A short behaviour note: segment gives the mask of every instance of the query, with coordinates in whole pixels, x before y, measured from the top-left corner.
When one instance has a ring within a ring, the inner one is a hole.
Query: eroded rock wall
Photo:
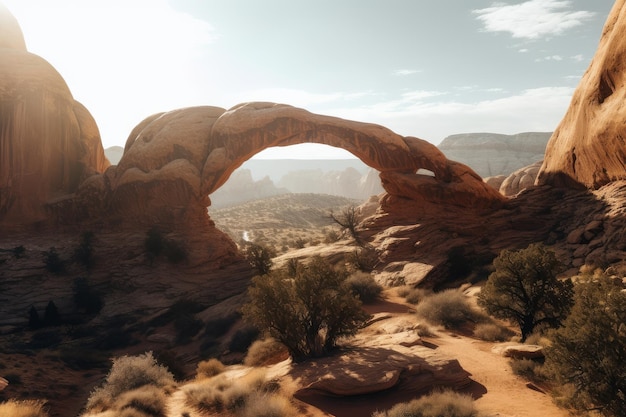
[[[68,87],[59,73],[44,59],[26,51],[21,31],[15,20],[4,7],[0,5],[0,96],[0,226],[5,227],[17,227],[49,221],[49,216],[45,207],[50,201],[75,192],[81,182],[91,175],[103,171],[108,164],[104,154],[97,125],[85,107],[74,100]]]
[[[617,0],[610,14],[603,30],[598,49],[574,94],[569,108],[563,119],[549,141],[543,165],[537,179],[537,184],[550,184],[560,186],[575,186],[596,189],[610,182],[626,178],[626,84],[626,0]]]

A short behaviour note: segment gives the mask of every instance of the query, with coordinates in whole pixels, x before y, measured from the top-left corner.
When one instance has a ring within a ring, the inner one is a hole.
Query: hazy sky
[[[144,0],[1,0],[19,20],[29,50],[48,60],[65,78],[75,98],[89,108],[99,126],[104,146],[123,145],[134,125],[153,113],[194,105],[214,105],[227,108],[244,101],[271,101],[291,104],[318,113],[381,124],[402,135],[416,136],[436,144],[450,134],[469,132],[517,133],[524,131],[553,131],[564,114],[575,88],[593,56],[613,0]],[[312,157],[317,148],[304,148],[305,156]],[[288,147],[289,156],[298,157],[298,148]]]

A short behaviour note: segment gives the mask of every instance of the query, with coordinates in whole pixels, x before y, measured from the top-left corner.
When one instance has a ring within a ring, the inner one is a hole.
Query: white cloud
[[[417,103],[404,107],[397,106],[399,99],[388,104],[383,103],[355,108],[339,108],[329,109],[323,114],[330,114],[349,119],[381,124],[402,135],[419,137],[436,144],[451,134],[467,132],[489,132],[511,134],[527,131],[551,131],[555,129],[565,113],[570,102],[574,89],[570,87],[542,87],[523,91],[517,94],[492,100],[484,100],[476,102],[444,101],[433,101]]]
[[[577,62],[582,62],[584,60],[584,56],[581,54],[576,55],[572,56],[569,58]]]
[[[559,35],[570,29],[581,25],[596,14],[592,11],[570,11],[572,1],[566,0],[531,0],[518,4],[495,3],[490,7],[472,11],[483,24],[486,32],[509,32],[514,38],[535,39],[551,35]]]
[[[552,56],[547,56],[540,58],[535,59],[535,62],[554,61],[562,61],[563,59],[563,57],[559,55],[550,55]]]
[[[415,74],[420,72],[422,71],[410,69],[400,69],[398,70],[393,71],[393,75],[400,76],[405,76]]]

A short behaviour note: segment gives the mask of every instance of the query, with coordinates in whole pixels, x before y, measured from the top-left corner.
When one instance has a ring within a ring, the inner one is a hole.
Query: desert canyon
[[[565,276],[575,275],[583,264],[618,269],[626,257],[626,64],[626,0],[617,0],[605,25],[598,50],[574,94],[569,109],[548,142],[543,161],[519,169],[491,184],[468,166],[445,157],[444,152],[422,138],[401,136],[382,126],[317,114],[282,103],[246,102],[227,109],[211,105],[176,109],[148,116],[129,133],[120,161],[112,166],[105,156],[96,119],[72,96],[71,87],[46,59],[28,52],[18,21],[0,3],[0,335],[4,340],[2,354],[10,363],[38,369],[20,377],[24,398],[48,398],[51,416],[78,416],[89,394],[107,372],[108,357],[167,349],[183,363],[183,377],[203,358],[197,337],[189,344],[178,346],[170,328],[158,318],[182,300],[202,306],[192,314],[205,325],[220,318],[232,317],[241,305],[255,270],[245,259],[236,242],[216,226],[210,215],[213,195],[243,163],[265,148],[311,142],[343,148],[377,171],[384,191],[359,205],[359,234],[377,258],[371,275],[387,290],[401,284],[435,291],[478,283],[487,277],[492,260],[504,249],[518,249],[539,241],[552,247],[566,266]],[[302,415],[352,415],[345,411],[353,398],[370,394],[389,407],[393,401],[379,394],[394,387],[400,392],[417,392],[436,385],[464,389],[473,383],[471,373],[448,350],[458,342],[452,337],[441,339],[439,351],[409,338],[415,328],[402,313],[385,321],[385,316],[410,309],[392,297],[378,309],[372,307],[373,323],[353,344],[371,349],[351,352],[311,367],[279,365],[268,371],[278,376],[298,379]],[[34,306],[41,316],[50,300],[75,323],[62,330],[69,335],[55,351],[28,329],[28,311]],[[86,231],[93,235],[95,266],[68,264],[63,276],[46,270],[42,254],[54,248],[61,258],[70,259]],[[147,258],[144,247],[147,233],[156,228],[167,241],[185,247],[185,259],[179,263]],[[293,258],[303,261],[316,255],[335,260],[355,249],[348,241],[296,249],[274,260],[279,265]],[[75,307],[76,277],[88,277],[90,286],[103,295],[103,307],[95,314]],[[349,363],[352,372],[328,377],[328,369]],[[506,416],[484,397],[482,407],[493,415]],[[20,371],[1,360],[0,374]],[[93,331],[86,340],[77,336],[87,324]],[[0,400],[10,399],[12,384],[0,393]],[[524,396],[526,402],[551,402],[545,395],[541,400]],[[78,350],[82,353],[64,361],[58,358]],[[98,363],[87,373],[82,366],[90,361]],[[100,336],[115,333],[124,343]],[[20,246],[25,256],[12,256]]]

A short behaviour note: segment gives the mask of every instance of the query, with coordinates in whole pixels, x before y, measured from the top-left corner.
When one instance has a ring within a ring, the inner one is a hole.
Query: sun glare
[[[73,0],[43,1],[3,0],[19,22],[29,51],[49,61],[65,79],[74,97],[88,108],[98,123],[104,146],[122,145],[132,128],[150,114],[175,108],[206,103],[211,98],[203,97],[198,87],[200,80],[211,76],[199,70],[201,61],[205,58],[216,35],[209,24],[190,15],[175,10],[164,0],[139,1],[97,0],[86,2]],[[110,115],[123,115],[112,120]],[[125,112],[118,112],[121,106]]]

